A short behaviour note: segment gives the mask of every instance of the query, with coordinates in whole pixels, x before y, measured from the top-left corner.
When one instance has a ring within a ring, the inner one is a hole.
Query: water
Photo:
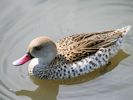
[[[86,32],[93,32],[105,30],[115,28],[121,27],[127,25],[133,25],[133,0],[77,0],[21,0],[1,0],[0,3],[0,52],[0,100],[82,100],[98,100],[96,99],[103,100],[132,100],[133,96],[132,94],[133,88],[133,72],[132,74],[133,69],[132,64],[133,66],[133,46],[132,48],[133,40],[133,28],[125,38],[122,46],[122,50],[112,59],[110,64],[101,69],[99,69],[93,72],[83,76],[69,80],[51,81],[45,80],[41,80],[28,76],[27,67],[28,64],[19,67],[15,67],[11,65],[12,61],[13,61],[17,58],[22,56],[26,51],[27,46],[30,41],[34,38],[41,35],[46,35],[50,37],[55,41],[63,37],[73,33]]]

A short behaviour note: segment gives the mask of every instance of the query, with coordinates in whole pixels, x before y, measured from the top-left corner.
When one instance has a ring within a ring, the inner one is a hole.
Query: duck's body
[[[111,58],[115,55],[116,55],[120,48],[123,38],[129,30],[130,28],[130,26],[128,26],[123,28],[114,30],[101,32],[95,33],[85,33],[72,35],[64,38],[58,41],[55,45],[54,52],[55,50],[56,54],[51,54],[52,51],[49,54],[48,58],[44,59],[44,57],[40,57],[36,58],[33,59],[29,65],[28,70],[31,76],[32,75],[38,77],[42,79],[64,79],[71,78],[88,73],[93,71],[94,70],[107,64],[110,59]],[[40,37],[36,39],[29,45],[31,45],[36,44],[33,42],[43,41],[44,38]],[[35,46],[31,46],[28,48],[33,48],[36,47],[41,44],[47,44],[50,42],[46,43],[40,43],[40,42]],[[30,52],[33,57],[36,57],[35,53],[31,52],[30,49],[29,50]],[[49,46],[48,50],[53,50],[49,48]],[[55,57],[50,57],[53,55]]]

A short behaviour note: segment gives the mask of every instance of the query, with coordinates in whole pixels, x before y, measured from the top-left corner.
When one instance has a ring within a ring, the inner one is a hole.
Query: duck
[[[123,39],[130,29],[131,27],[130,25],[125,27],[124,27],[106,31],[99,32],[85,33],[79,33],[67,36],[62,39],[61,39],[55,43],[49,37],[45,36],[40,36],[32,40],[29,45],[26,54],[20,58],[14,61],[13,64],[15,66],[19,66],[24,64],[30,60],[31,60],[28,67],[28,71],[29,75],[40,78],[41,79],[48,79],[52,80],[61,79],[68,79],[80,76],[91,72],[109,63],[110,59],[114,57],[120,49]]]

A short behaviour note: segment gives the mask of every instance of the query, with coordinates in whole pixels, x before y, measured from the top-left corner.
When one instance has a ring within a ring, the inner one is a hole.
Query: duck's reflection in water
[[[78,84],[81,83],[91,80],[103,74],[105,74],[105,73],[110,71],[116,67],[119,63],[121,61],[127,57],[128,57],[128,53],[127,55],[124,51],[120,50],[117,55],[110,60],[110,63],[105,66],[101,67],[101,68],[94,71],[88,74],[77,77],[72,79],[66,80],[41,80],[36,78],[32,78],[31,76],[31,80],[37,85],[38,85],[38,88],[34,91],[24,90],[16,91],[16,95],[18,96],[22,96],[21,95],[30,97],[33,100],[56,100],[57,94],[58,96],[59,85],[63,84],[64,85]]]
[[[59,88],[59,84],[55,83],[54,85],[54,82],[50,81],[48,81],[37,79],[31,78],[36,85],[38,85],[38,88],[37,89],[33,91],[25,90],[16,91],[16,95],[20,95],[27,96],[31,98],[33,99],[31,100],[56,100],[56,97],[58,93]]]

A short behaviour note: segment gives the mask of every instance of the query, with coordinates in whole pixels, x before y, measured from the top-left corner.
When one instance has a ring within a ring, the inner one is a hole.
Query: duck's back
[[[107,48],[115,44],[119,38],[123,38],[130,28],[130,26],[129,26],[119,29],[107,31],[94,33],[86,33],[76,34],[66,37],[62,39],[57,42],[58,56],[60,57],[61,55],[63,59],[68,63],[72,63],[76,61],[80,61],[80,60],[85,58],[86,57],[94,54],[101,48]]]

